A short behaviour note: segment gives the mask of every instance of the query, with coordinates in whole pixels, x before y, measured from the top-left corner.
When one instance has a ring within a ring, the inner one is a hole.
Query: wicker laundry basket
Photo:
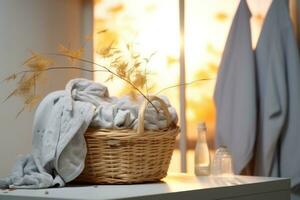
[[[145,101],[139,112],[138,119],[139,124],[137,130],[95,130],[89,129],[85,135],[88,150],[86,158],[85,167],[83,171],[76,181],[97,184],[125,184],[158,181],[166,176],[171,158],[174,148],[176,137],[179,132],[179,128],[175,125],[165,130],[156,131],[144,130],[144,117],[145,111],[148,101]],[[161,99],[155,96],[148,98],[152,101],[154,100],[159,102],[169,124],[171,124],[171,117],[167,107]]]

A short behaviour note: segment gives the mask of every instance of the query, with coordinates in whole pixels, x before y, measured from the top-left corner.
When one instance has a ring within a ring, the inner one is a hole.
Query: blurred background
[[[22,64],[29,56],[31,50],[43,53],[49,53],[56,52],[58,44],[63,44],[70,48],[80,48],[84,43],[85,57],[101,64],[102,59],[98,52],[112,43],[119,44],[134,44],[136,50],[146,57],[151,57],[147,67],[149,74],[150,93],[156,93],[162,89],[179,84],[180,72],[179,61],[180,49],[179,0],[38,0],[0,0],[0,80],[21,69]],[[197,135],[197,123],[204,120],[208,127],[208,137],[209,147],[214,151],[215,112],[212,98],[218,67],[231,22],[240,0],[185,0],[184,16],[185,32],[183,36],[185,41],[185,60],[186,82],[191,84],[186,85],[186,105],[180,109],[185,109],[187,145],[187,172],[192,173],[194,160],[193,153]],[[13,98],[0,105],[0,177],[7,176],[14,162],[20,154],[25,154],[31,152],[31,132],[34,110],[24,112],[16,119],[16,114],[22,107],[23,99]],[[83,77],[104,83],[108,78],[105,73],[98,73],[92,74],[74,70],[47,72],[43,79],[45,87],[36,89],[43,95],[55,90],[63,89],[68,80],[75,77]],[[254,47],[271,0],[247,0],[253,15],[251,22]],[[179,112],[181,103],[179,99],[180,93],[179,87],[173,87],[163,91],[161,95],[166,95]],[[112,95],[123,95],[129,92],[127,87],[119,80],[106,83]],[[170,167],[171,172],[181,172],[181,156],[177,145]],[[10,94],[15,87],[13,83],[0,83],[0,98],[1,102]],[[206,81],[196,81],[200,79],[211,79]]]
[[[145,55],[153,55],[147,68],[150,73],[151,91],[154,93],[170,86],[179,84],[180,70],[179,63],[180,41],[179,8],[179,0],[126,0],[96,0],[94,7],[94,58],[97,63],[101,62],[102,57],[96,52],[114,43],[123,42],[132,43],[136,45],[139,52]],[[193,83],[186,86],[186,105],[184,108],[186,113],[187,159],[186,165],[188,173],[194,173],[194,150],[197,137],[197,124],[201,121],[205,121],[208,128],[208,142],[212,153],[214,149],[215,115],[214,103],[212,98],[215,84],[218,67],[231,23],[239,2],[238,0],[186,0],[184,9],[185,21],[185,31],[184,35],[185,45],[185,61],[186,83]],[[251,20],[253,45],[255,47],[265,15],[272,0],[249,0],[248,2],[253,16]],[[128,87],[120,81],[115,80],[107,83],[110,89],[111,94],[119,96],[128,93]],[[179,112],[180,108],[179,87],[174,87],[164,91],[162,94],[168,96],[172,103]],[[170,171],[177,172],[181,171],[180,163],[181,161],[180,153],[177,145],[170,167]],[[94,80],[102,82],[108,78],[103,73],[99,72],[94,74]],[[211,79],[204,81],[196,81],[200,79]],[[98,34],[103,30],[108,30],[104,33]]]

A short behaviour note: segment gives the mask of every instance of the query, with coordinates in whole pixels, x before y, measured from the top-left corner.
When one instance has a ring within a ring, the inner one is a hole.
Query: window
[[[98,0],[95,2],[94,17],[95,35],[94,33],[95,59],[96,62],[101,62],[101,58],[97,55],[97,50],[109,45],[113,42],[122,41],[134,43],[138,50],[144,55],[150,55],[154,53],[148,67],[151,73],[150,78],[154,84],[152,87],[153,91],[159,91],[160,89],[179,84],[180,69],[179,65],[180,39],[179,12],[179,0],[166,0],[162,1],[158,0]],[[186,0],[184,13],[185,17],[185,58],[186,83],[194,83],[186,85],[186,105],[183,109],[186,111],[187,131],[186,129],[187,141],[187,171],[193,173],[193,151],[197,135],[196,130],[197,123],[200,121],[206,121],[209,130],[208,141],[212,150],[214,147],[214,140],[215,114],[213,101],[212,99],[217,71],[220,60],[230,25],[239,1],[233,0],[217,0],[213,1],[209,0]],[[253,30],[254,46],[258,36],[264,15],[271,1],[267,1],[253,0],[249,5],[254,16],[252,22]],[[128,92],[127,88],[121,81],[115,80],[116,81],[106,83],[110,90],[112,95],[122,95]],[[167,95],[178,112],[180,103],[179,98],[180,95],[178,86],[163,91],[163,95]],[[175,150],[171,164],[170,171],[180,172],[180,155],[178,150]],[[93,75],[96,81],[103,82],[109,77],[100,72]],[[205,81],[193,81],[205,78],[212,79]],[[100,30],[107,30],[105,33],[97,34]]]

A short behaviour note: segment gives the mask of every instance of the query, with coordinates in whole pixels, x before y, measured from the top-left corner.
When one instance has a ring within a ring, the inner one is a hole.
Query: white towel
[[[217,147],[224,145],[227,146],[233,157],[234,163],[234,173],[239,174],[253,156],[253,150],[255,141],[256,123],[256,88],[254,55],[251,44],[250,18],[251,14],[247,4],[246,0],[241,0],[237,11],[233,20],[222,58],[218,74],[214,97],[215,101],[217,114],[216,137],[216,143]]]
[[[137,129],[138,119],[138,115],[139,109],[144,99],[143,97],[139,96],[137,100],[133,101],[129,96],[118,98],[112,97],[109,99],[102,99],[99,106],[97,108],[95,115],[91,124],[91,126],[96,128],[115,129],[127,129],[125,128],[133,129]],[[162,110],[158,113],[156,109],[150,104],[146,107],[144,123],[145,129],[150,130],[158,130],[166,128],[171,124],[167,124],[165,116]],[[167,97],[163,96],[159,96],[166,104],[171,115],[171,120],[173,124],[177,124],[178,119],[176,110],[171,105]],[[152,102],[159,111],[161,105],[156,101]]]
[[[58,186],[64,186],[65,182],[69,182],[78,176],[84,168],[84,161],[86,153],[86,145],[83,135],[91,121],[96,107],[90,103],[77,101],[71,102],[68,93],[65,91],[59,91],[50,94],[44,98],[42,102],[39,105],[35,115],[33,126],[33,132],[32,153],[17,161],[12,171],[12,175],[4,180],[0,181],[0,187],[19,188],[45,188],[57,185]],[[69,105],[73,104],[72,110],[69,110]]]
[[[255,175],[270,176],[291,177],[292,181],[292,186],[294,190],[299,187],[300,181],[300,158],[298,155],[300,152],[300,92],[300,66],[299,53],[296,40],[293,31],[288,9],[288,0],[273,0],[272,4],[267,14],[257,46],[256,55],[258,74],[260,108],[258,124],[257,149],[256,158]]]
[[[68,83],[65,90],[54,92],[46,96],[39,105],[35,114],[33,125],[33,134],[32,153],[25,156],[17,161],[13,167],[11,176],[0,180],[0,188],[45,188],[55,186],[63,186],[67,183],[75,179],[83,171],[87,149],[84,137],[87,128],[92,124],[99,128],[136,128],[138,112],[141,101],[134,103],[127,96],[121,99],[110,97],[107,89],[104,85],[84,79],[74,79]],[[157,113],[153,106],[148,106],[145,113],[145,128],[156,130],[165,128],[169,126],[163,113]],[[174,124],[177,124],[177,115],[175,109],[169,104],[167,99],[163,99],[169,107]],[[160,111],[160,105],[155,101],[153,103]]]

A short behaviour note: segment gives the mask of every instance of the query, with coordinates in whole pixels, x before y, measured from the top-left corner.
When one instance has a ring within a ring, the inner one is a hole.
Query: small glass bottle
[[[198,134],[196,146],[195,151],[195,175],[200,176],[206,176],[210,174],[210,154],[208,146],[206,137],[207,131],[206,125],[204,122],[200,122],[202,123],[199,123],[197,128]]]
[[[214,158],[212,162],[211,171],[211,175],[216,176],[232,176],[233,174],[232,164],[233,165],[232,157],[227,147],[225,146],[221,146],[216,150]]]

